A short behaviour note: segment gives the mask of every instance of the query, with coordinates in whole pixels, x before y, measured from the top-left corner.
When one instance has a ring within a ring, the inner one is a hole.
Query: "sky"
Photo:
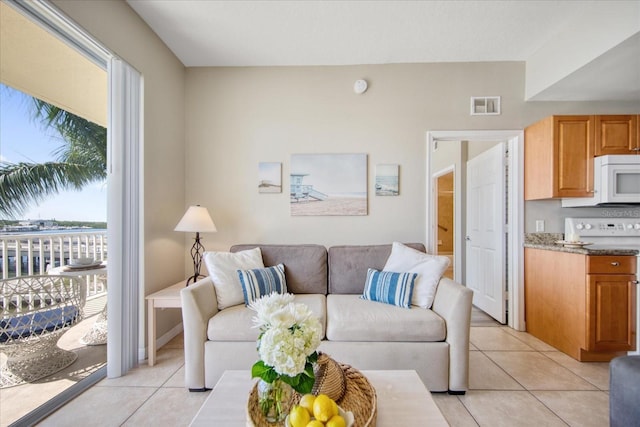
[[[259,162],[259,181],[265,180],[277,185],[281,185],[281,163],[277,162]]]
[[[0,160],[4,162],[34,162],[39,163],[56,159],[54,153],[63,143],[58,135],[54,132],[44,129],[42,125],[32,118],[31,101],[29,96],[9,87],[0,84]],[[107,205],[107,193],[106,182],[97,182],[90,184],[79,191],[67,191],[47,197],[39,203],[33,203],[24,214],[14,219],[54,219],[60,221],[106,221]]]
[[[366,195],[367,189],[367,159],[366,154],[294,154],[291,158],[291,174],[308,174],[303,180],[303,184],[313,185],[314,189],[329,195],[352,194],[356,193]]]

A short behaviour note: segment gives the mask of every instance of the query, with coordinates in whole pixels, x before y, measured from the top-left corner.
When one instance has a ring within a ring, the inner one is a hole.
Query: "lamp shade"
[[[215,225],[212,220],[207,208],[197,205],[195,206],[190,206],[182,218],[176,226],[174,231],[191,232],[216,232],[217,230]]]

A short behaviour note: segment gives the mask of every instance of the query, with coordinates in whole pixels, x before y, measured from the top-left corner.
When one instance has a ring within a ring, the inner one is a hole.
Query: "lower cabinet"
[[[625,274],[607,275],[588,274],[587,301],[587,334],[586,351],[630,351],[635,350],[635,299],[636,286],[634,282],[636,276]]]
[[[525,248],[525,316],[527,331],[538,338],[580,361],[607,361],[626,352],[635,350],[636,324],[635,320],[636,258],[632,256],[595,256],[529,248]]]

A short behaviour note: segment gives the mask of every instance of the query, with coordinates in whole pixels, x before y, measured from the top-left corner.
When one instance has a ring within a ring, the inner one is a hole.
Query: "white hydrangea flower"
[[[290,294],[271,294],[271,295],[263,297],[251,304],[250,308],[257,312],[253,320],[255,326],[261,328],[262,334],[258,342],[258,350],[262,361],[267,365],[272,367],[279,374],[293,377],[303,372],[307,361],[307,357],[315,352],[321,341],[321,326],[319,321],[305,304],[294,303],[294,296]]]
[[[253,317],[254,327],[261,328],[269,328],[273,313],[294,302],[294,295],[290,294],[283,294],[273,293],[262,297],[254,301],[250,304],[249,308],[256,312],[256,316]]]

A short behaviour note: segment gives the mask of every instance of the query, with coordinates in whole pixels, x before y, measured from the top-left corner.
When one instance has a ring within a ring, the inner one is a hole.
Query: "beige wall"
[[[575,113],[616,113],[640,110],[640,103],[594,103],[524,102],[524,63],[459,63],[316,67],[192,68],[186,72],[186,142],[187,146],[186,197],[188,203],[199,203],[208,207],[218,228],[218,233],[204,236],[207,249],[226,250],[231,244],[255,242],[290,243],[309,242],[327,245],[383,243],[395,240],[424,242],[426,225],[425,169],[426,161],[426,131],[433,130],[520,129],[550,114]],[[368,153],[369,215],[364,217],[290,217],[288,193],[290,157],[292,153]],[[400,163],[400,197],[375,197],[373,189],[375,166],[379,163]],[[283,192],[279,194],[257,194],[257,164],[261,161],[283,162]],[[498,116],[469,116],[469,96],[502,96],[502,114]],[[369,80],[369,90],[363,95],[353,94],[353,82],[360,77]]]
[[[185,211],[184,196],[184,67],[162,42],[124,1],[113,1],[54,1],[55,5],[83,27],[110,50],[141,72],[144,82],[144,247],[145,294],[149,294],[185,278],[186,236],[172,230]],[[159,313],[158,326],[158,337],[180,322],[180,312],[176,310],[166,310]]]

